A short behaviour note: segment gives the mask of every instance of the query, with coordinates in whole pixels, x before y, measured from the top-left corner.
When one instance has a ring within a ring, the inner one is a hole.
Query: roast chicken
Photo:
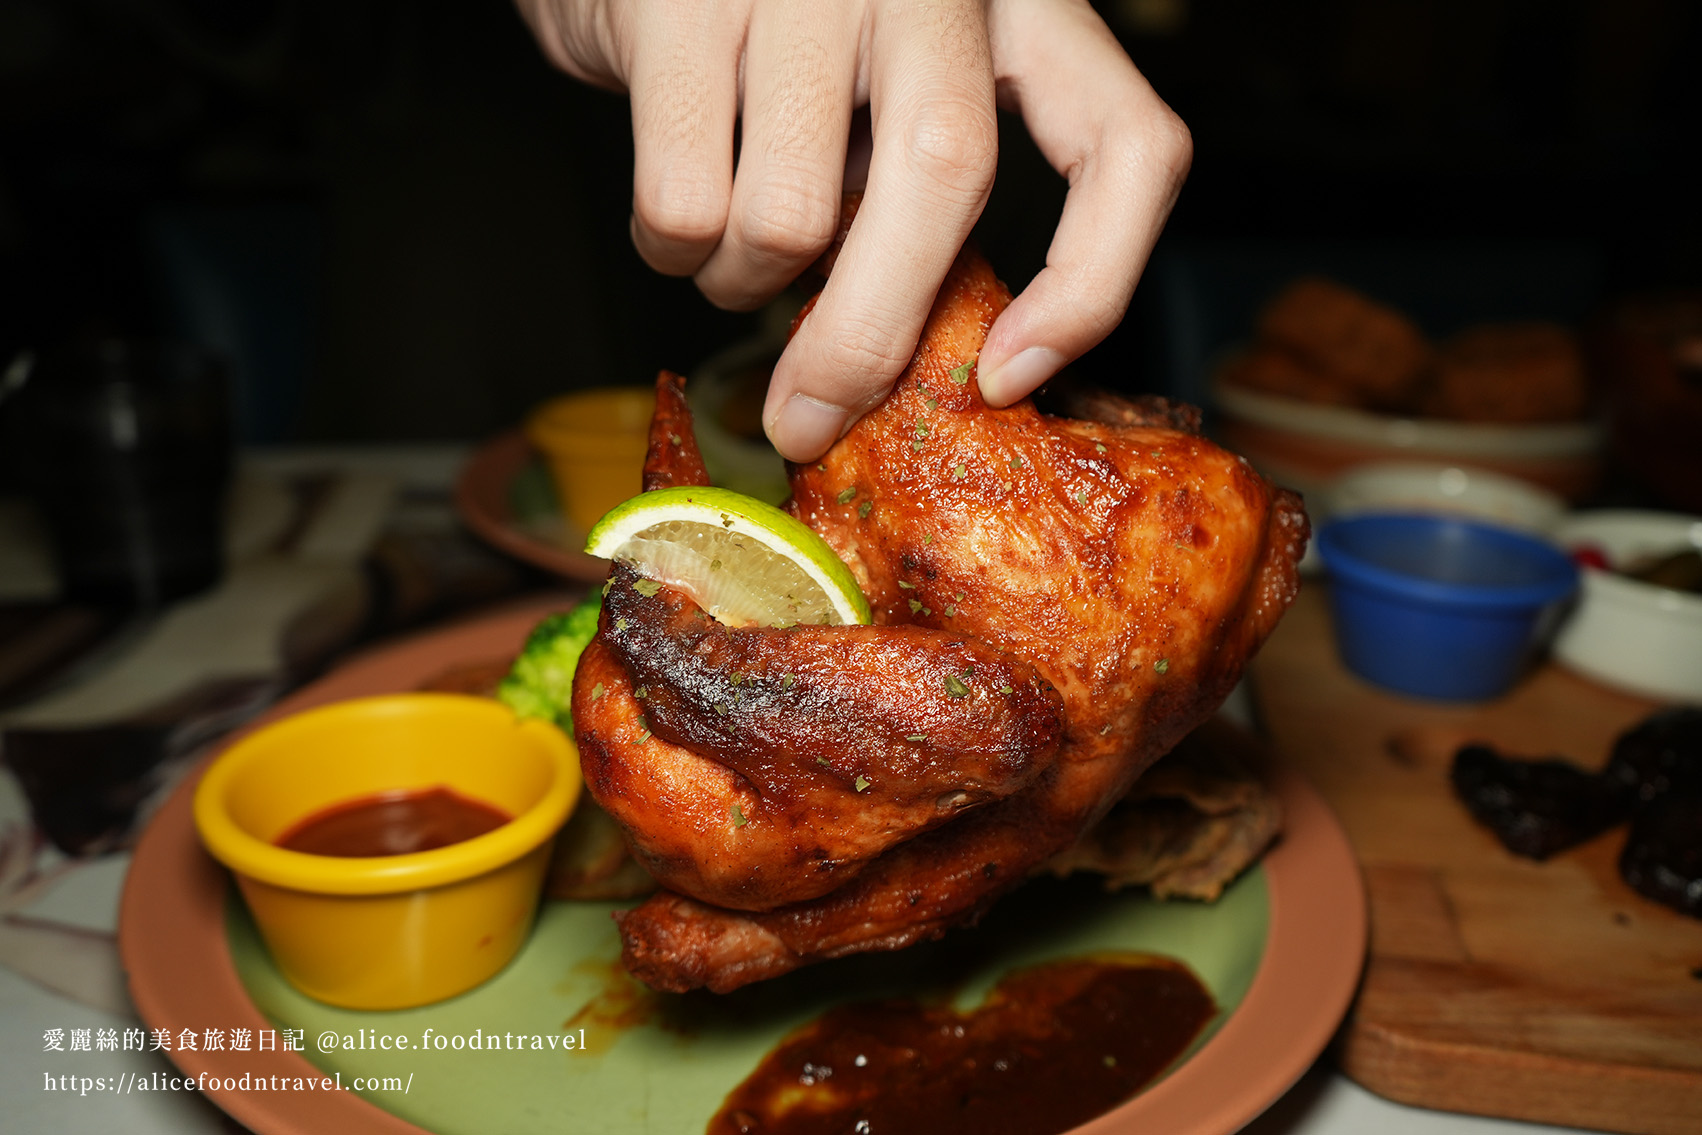
[[[1295,594],[1308,525],[1299,500],[1199,434],[1197,413],[1156,400],[1088,399],[1071,418],[1043,414],[1031,401],[993,410],[980,398],[974,364],[989,326],[1011,297],[982,258],[966,249],[943,285],[912,362],[888,397],[816,462],[790,466],[791,512],[823,537],[852,570],[874,609],[873,626],[732,627],[716,623],[685,592],[645,581],[618,564],[606,589],[600,628],[576,673],[573,712],[588,790],[623,828],[634,855],[663,889],[618,919],[627,969],[655,989],[727,991],[825,958],[903,947],[972,922],[998,898],[1074,845],[1153,763],[1217,708]],[[645,487],[707,483],[679,378],[661,378]]]

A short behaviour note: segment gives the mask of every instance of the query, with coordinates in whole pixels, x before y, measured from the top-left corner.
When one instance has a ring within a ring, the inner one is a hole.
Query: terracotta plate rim
[[[454,508],[462,520],[478,537],[499,550],[537,568],[580,582],[601,582],[608,574],[608,561],[553,544],[531,535],[515,524],[507,495],[515,478],[533,458],[533,449],[521,430],[511,430],[495,437],[477,447],[459,469],[454,490]]]
[[[1220,1135],[1237,1131],[1287,1091],[1320,1054],[1341,1021],[1356,990],[1367,942],[1366,900],[1361,876],[1345,833],[1320,796],[1298,774],[1278,766],[1272,776],[1286,813],[1284,836],[1263,861],[1270,906],[1268,936],[1258,970],[1242,1004],[1209,1042],[1169,1076],[1127,1103],[1069,1134],[1094,1135],[1171,1130]],[[272,1029],[238,978],[223,928],[229,876],[198,845],[190,804],[205,763],[172,792],[138,842],[120,903],[119,947],[133,1002],[148,1027],[201,1031],[209,1027]],[[541,615],[566,605],[559,597],[413,638],[366,654],[281,702],[252,727],[329,701],[414,687],[460,660],[488,658],[516,649]],[[315,1135],[338,1131],[417,1135],[424,1130],[349,1092],[247,1092],[219,1087],[205,1093],[234,1119],[261,1135]],[[188,1077],[325,1077],[298,1052],[171,1051],[168,1057]]]

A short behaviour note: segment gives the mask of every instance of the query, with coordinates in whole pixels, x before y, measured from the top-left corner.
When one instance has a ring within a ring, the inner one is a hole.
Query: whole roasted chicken
[[[665,888],[618,919],[627,969],[656,989],[725,991],[829,957],[903,947],[973,921],[998,898],[1076,842],[1148,767],[1216,709],[1294,595],[1308,525],[1298,500],[1198,434],[1196,413],[1155,400],[1088,399],[1073,418],[1044,415],[1029,401],[993,410],[979,396],[974,363],[989,326],[1011,297],[979,255],[966,250],[943,285],[912,362],[886,401],[860,421],[817,463],[790,466],[791,512],[825,538],[855,574],[874,610],[874,626],[729,627],[716,623],[683,592],[646,583],[618,564],[606,593],[599,632],[579,664],[572,708],[589,791],[623,827],[635,857]],[[662,376],[645,487],[707,483],[678,378]]]

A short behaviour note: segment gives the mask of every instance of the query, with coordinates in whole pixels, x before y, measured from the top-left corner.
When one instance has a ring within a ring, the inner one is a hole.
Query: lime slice
[[[828,544],[805,525],[771,505],[724,488],[674,487],[643,493],[616,506],[591,529],[585,549],[589,554],[630,563],[644,576],[683,590],[718,621],[728,625],[869,624],[870,608],[853,575]]]

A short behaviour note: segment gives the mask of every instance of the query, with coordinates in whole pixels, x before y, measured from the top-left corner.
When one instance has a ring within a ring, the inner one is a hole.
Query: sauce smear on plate
[[[420,790],[385,793],[344,801],[307,816],[274,840],[278,847],[310,854],[340,857],[375,857],[408,854],[443,847],[482,835],[509,822],[512,818],[497,808],[441,787]]]
[[[785,1039],[727,1099],[708,1127],[709,1135],[810,1135],[847,1132],[863,1135],[1057,1135],[1120,1105],[1166,1069],[1184,1052],[1218,1010],[1210,994],[1187,968],[1174,960],[1146,955],[1115,955],[1048,963],[1010,973],[973,1012],[903,1000],[850,1004],[833,1009]]]

